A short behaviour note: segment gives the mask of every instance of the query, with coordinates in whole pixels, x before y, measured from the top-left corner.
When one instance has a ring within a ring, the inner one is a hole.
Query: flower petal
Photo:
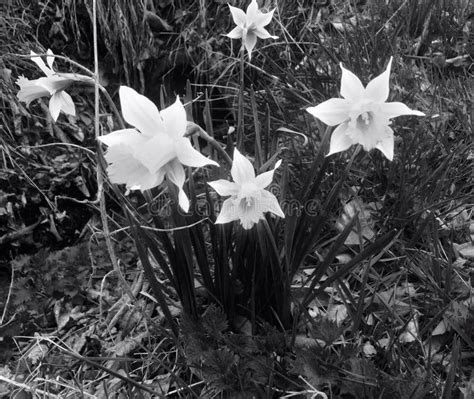
[[[264,217],[262,206],[259,199],[255,199],[255,202],[249,207],[246,203],[246,199],[241,199],[238,204],[238,212],[241,225],[244,229],[248,229],[252,228],[254,224],[258,223],[260,219],[263,219]]]
[[[246,23],[247,19],[246,15],[243,10],[240,9],[229,5],[230,10],[235,24],[240,27],[243,28]]]
[[[121,130],[114,131],[106,135],[100,136],[98,138],[99,141],[110,147],[112,146],[123,145],[130,147],[131,154],[137,146],[143,146],[147,140],[145,136],[144,136],[135,129],[123,129]]]
[[[275,171],[281,164],[281,160],[280,160],[276,162],[275,167],[271,170],[263,173],[257,176],[256,175],[255,183],[259,188],[263,189],[270,185],[273,179],[273,176]]]
[[[53,53],[51,49],[48,49],[47,52],[47,57],[46,57],[48,65],[51,71],[53,71],[53,66],[54,60],[55,58]]]
[[[176,153],[173,141],[170,137],[164,134],[157,134],[152,138],[147,140],[141,145],[137,145],[134,149],[134,156],[138,159],[153,173],[157,171],[176,158]]]
[[[351,106],[350,102],[344,99],[334,98],[335,99],[330,99],[314,107],[310,107],[305,109],[310,113],[317,118],[329,126],[337,125],[344,122],[349,119],[349,114]]]
[[[120,86],[119,93],[121,106],[124,119],[131,125],[135,127],[143,134],[150,137],[154,136],[157,133],[164,131],[164,124],[155,104],[143,95],[141,95],[131,88],[124,86]]]
[[[267,13],[259,12],[253,17],[252,21],[256,27],[263,27],[269,24],[272,20],[275,9],[273,9]]]
[[[58,110],[58,114],[59,116],[59,111],[76,117],[75,107],[74,103],[70,95],[63,91],[58,91],[53,94],[50,100],[49,104],[49,108],[51,113],[54,111]],[[56,118],[52,118],[56,121],[57,119],[57,115]]]
[[[235,196],[238,194],[239,190],[239,185],[233,182],[227,181],[229,180],[220,179],[219,180],[208,182],[209,185],[221,196]]]
[[[117,184],[126,184],[128,189],[136,189],[145,190],[156,186],[162,183],[165,174],[161,171],[158,173],[150,173],[148,169],[138,160],[133,156],[132,149],[126,146],[120,144],[109,148],[105,154],[105,158],[109,165],[107,169],[108,175],[111,182]]]
[[[347,122],[337,127],[334,131],[331,136],[329,153],[325,156],[329,156],[336,153],[347,150],[350,146],[354,144],[353,140],[347,134],[348,126]]]
[[[153,188],[159,185],[163,182],[165,174],[163,170],[160,170],[154,173],[151,173],[148,171],[139,176],[135,185],[131,185],[127,184],[127,188],[131,190],[134,189],[138,189],[142,191],[148,190]]]
[[[389,83],[391,67],[393,57],[390,57],[389,62],[385,71],[375,78],[370,81],[366,87],[365,92],[365,98],[374,102],[384,102],[388,99],[389,93]]]
[[[222,207],[218,216],[215,222],[217,224],[222,224],[231,222],[239,219],[239,216],[238,209],[235,205],[234,201],[230,198],[223,202]]]
[[[173,160],[166,165],[165,170],[166,175],[169,180],[179,188],[178,198],[179,206],[186,212],[188,212],[190,204],[188,198],[183,190],[183,186],[185,182],[185,172],[183,166],[177,160]]]
[[[234,149],[233,164],[231,170],[231,174],[234,181],[240,185],[255,179],[255,172],[253,167],[250,161],[244,156],[236,148]]]
[[[241,27],[237,26],[233,29],[233,30],[229,32],[226,36],[232,39],[237,39],[242,38],[243,33],[243,29]]]
[[[49,111],[52,118],[54,122],[56,122],[59,116],[61,109],[61,104],[57,97],[53,96],[52,96],[49,103]],[[55,97],[54,99],[52,98]]]
[[[257,0],[252,0],[250,4],[248,6],[246,12],[247,21],[250,25],[251,22],[254,22],[259,13],[258,5],[256,1]]]
[[[276,36],[270,35],[270,34],[265,28],[261,27],[256,27],[253,31],[256,35],[259,38],[263,39],[267,39],[271,38],[274,39],[278,39],[278,36]]]
[[[204,156],[200,152],[193,148],[188,138],[184,138],[174,144],[175,148],[175,152],[178,159],[182,164],[187,166],[194,167],[202,167],[206,165],[210,165],[219,166],[218,163]]]
[[[365,123],[358,120],[354,123],[348,123],[348,128],[345,133],[352,141],[354,143],[358,143],[363,146],[364,150],[369,151],[374,148],[381,141],[385,140],[387,137],[391,137],[391,130],[388,126],[389,122],[384,116],[383,114],[373,113],[369,119],[369,123]]]
[[[36,53],[32,51],[30,51],[31,58],[32,61],[36,63],[36,64],[42,71],[46,76],[52,76],[54,72],[46,66],[46,65],[41,57]]]
[[[381,113],[382,111],[387,119],[388,119],[400,116],[407,115],[425,116],[425,114],[419,111],[410,109],[409,107],[404,104],[400,102],[390,102],[388,103],[381,104]]]
[[[356,101],[363,97],[365,89],[362,83],[358,77],[350,71],[343,67],[341,62],[340,66],[342,70],[341,83],[341,87],[340,92],[342,97],[352,101]]]
[[[249,60],[251,60],[251,54],[255,46],[257,41],[257,37],[255,33],[252,31],[247,31],[247,33],[243,35],[242,39],[249,56]]]
[[[54,75],[55,76],[43,77],[37,79],[37,84],[42,86],[50,92],[50,94],[54,94],[54,93],[65,89],[69,86],[74,82],[73,80],[58,76]]]
[[[49,96],[52,94],[42,86],[37,84],[37,80],[30,80],[24,77],[25,76],[21,76],[17,79],[16,84],[21,88],[17,94],[19,100],[26,103],[28,106],[32,101],[42,97]]]
[[[393,160],[394,148],[394,144],[393,131],[390,127],[386,127],[390,130],[391,134],[390,136],[382,140],[377,144],[375,148],[379,149],[385,156],[385,157],[391,161]]]
[[[285,216],[283,212],[275,195],[270,192],[264,189],[261,193],[261,210],[264,212],[270,212],[282,218],[286,217]]]
[[[186,131],[187,121],[185,108],[177,95],[176,101],[170,106],[160,111],[160,114],[164,124],[166,134],[173,138],[174,137],[183,137]]]

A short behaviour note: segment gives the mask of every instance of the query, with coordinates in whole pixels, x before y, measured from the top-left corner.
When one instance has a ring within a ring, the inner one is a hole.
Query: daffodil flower
[[[187,213],[189,209],[189,201],[183,189],[186,177],[183,165],[193,167],[201,167],[207,165],[219,166],[217,163],[205,157],[192,147],[189,138],[185,137],[187,123],[185,109],[179,98],[169,107],[159,111],[152,101],[126,86],[120,86],[119,93],[122,113],[126,122],[136,128],[117,130],[99,138],[100,141],[108,146],[105,158],[109,164],[107,170],[111,183],[126,184],[127,189],[145,191],[161,184],[166,176],[179,190],[179,205]]]
[[[249,55],[249,59],[251,59],[251,54],[257,42],[257,37],[264,39],[272,38],[277,40],[278,36],[272,36],[264,27],[270,23],[275,9],[274,9],[267,13],[264,13],[259,10],[256,0],[252,0],[250,4],[248,5],[246,13],[240,9],[229,5],[229,6],[234,22],[237,26],[232,31],[227,34],[228,38],[237,39],[241,38],[244,45]]]
[[[223,179],[207,183],[220,195],[223,196],[231,196],[223,202],[220,213],[217,218],[216,223],[221,224],[230,222],[235,220],[239,220],[244,229],[249,229],[261,219],[264,219],[264,212],[270,212],[280,217],[284,218],[284,214],[275,195],[264,189],[271,184],[275,170],[281,165],[281,160],[276,163],[274,169],[256,176],[252,163],[235,148],[231,173],[234,183]]]
[[[410,115],[425,116],[422,112],[411,109],[401,102],[386,102],[389,95],[389,80],[392,61],[391,57],[386,70],[381,74],[369,82],[365,88],[358,77],[341,65],[342,73],[340,92],[343,98],[334,98],[326,101],[314,107],[307,108],[308,112],[329,126],[339,125],[333,132],[331,137],[329,155],[346,150],[353,144],[361,144],[366,151],[376,148],[382,152],[389,160],[393,160],[394,146],[393,130],[389,126],[392,118],[404,115]]]
[[[93,82],[93,79],[87,76],[69,73],[56,73],[53,69],[54,55],[50,49],[47,50],[47,59],[48,67],[44,62],[35,52],[31,51],[32,59],[43,72],[47,76],[34,80],[30,80],[21,75],[16,82],[20,89],[17,95],[20,101],[24,102],[28,105],[34,100],[47,96],[51,96],[49,104],[49,112],[55,122],[61,112],[74,116],[76,115],[75,108],[73,101],[69,94],[63,91],[74,82]]]

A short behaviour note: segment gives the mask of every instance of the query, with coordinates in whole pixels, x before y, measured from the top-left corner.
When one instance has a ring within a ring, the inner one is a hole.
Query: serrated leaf
[[[216,306],[212,303],[206,310],[202,317],[202,323],[203,327],[208,334],[212,336],[224,332],[228,327],[228,322],[226,316],[224,312],[221,308]]]

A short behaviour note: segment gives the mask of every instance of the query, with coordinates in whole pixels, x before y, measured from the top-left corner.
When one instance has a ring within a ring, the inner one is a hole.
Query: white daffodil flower
[[[343,98],[334,98],[326,101],[314,107],[307,108],[308,112],[329,126],[340,125],[332,132],[329,155],[346,150],[353,144],[361,144],[366,151],[376,148],[382,152],[389,160],[393,160],[394,144],[393,130],[389,126],[392,118],[404,115],[410,115],[425,116],[422,112],[411,109],[401,102],[386,102],[389,95],[389,85],[390,71],[393,57],[391,57],[386,70],[381,74],[369,82],[365,88],[358,77],[341,65],[342,72],[340,93]]]
[[[270,23],[275,9],[274,9],[267,13],[262,13],[258,8],[256,0],[252,0],[250,4],[248,5],[246,13],[240,9],[229,5],[229,6],[234,22],[237,26],[232,31],[227,34],[228,38],[237,39],[241,38],[244,45],[249,55],[249,59],[251,59],[251,54],[257,42],[257,37],[264,39],[272,38],[277,40],[278,36],[273,36],[263,27]]]
[[[220,213],[217,218],[216,223],[220,224],[230,222],[239,219],[244,229],[249,229],[261,219],[264,219],[264,212],[270,212],[280,217],[285,218],[284,214],[275,195],[265,189],[272,181],[274,172],[281,164],[281,159],[276,163],[274,169],[256,176],[254,169],[249,160],[245,157],[236,149],[234,149],[233,166],[232,164],[231,173],[234,183],[223,179],[207,183],[220,195],[223,196],[231,196],[223,202]]]
[[[49,104],[49,111],[54,121],[56,121],[61,111],[72,116],[76,116],[75,107],[73,101],[69,94],[63,91],[74,82],[93,82],[92,78],[83,75],[68,73],[56,73],[53,69],[54,55],[50,49],[47,50],[47,59],[48,67],[44,62],[35,52],[31,51],[32,59],[43,72],[47,76],[34,80],[30,80],[21,75],[15,83],[21,88],[17,95],[20,101],[24,102],[28,105],[34,100],[47,96],[51,96]]]
[[[127,189],[145,191],[161,184],[165,177],[179,188],[179,205],[187,213],[189,209],[189,201],[183,189],[186,177],[183,165],[194,167],[201,167],[207,165],[220,166],[215,162],[205,157],[192,147],[189,138],[185,137],[187,123],[185,109],[178,97],[175,103],[160,112],[152,101],[128,87],[120,86],[119,93],[122,113],[126,122],[136,128],[117,130],[99,138],[100,141],[108,146],[105,157],[109,165],[107,170],[111,183],[126,184]]]

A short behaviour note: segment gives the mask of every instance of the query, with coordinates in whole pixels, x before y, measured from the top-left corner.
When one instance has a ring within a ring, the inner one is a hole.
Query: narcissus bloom
[[[389,80],[392,61],[391,57],[386,70],[381,74],[369,82],[365,88],[358,77],[341,65],[342,72],[340,92],[343,98],[336,98],[328,100],[314,107],[307,108],[307,111],[329,126],[340,125],[332,132],[329,155],[346,150],[353,144],[361,144],[366,151],[376,148],[382,152],[389,160],[393,160],[394,144],[393,130],[389,126],[392,118],[404,115],[410,115],[425,116],[422,112],[411,109],[401,102],[386,102],[389,94]]]
[[[252,163],[235,148],[231,173],[234,183],[223,179],[207,183],[221,196],[231,196],[224,201],[216,223],[227,223],[239,219],[244,229],[249,229],[261,219],[264,219],[264,212],[270,212],[280,217],[284,218],[284,214],[275,195],[264,189],[271,184],[275,170],[281,165],[281,160],[276,163],[274,169],[256,176]]]
[[[264,39],[272,38],[277,40],[278,36],[272,36],[264,27],[270,23],[275,9],[274,9],[267,13],[262,13],[258,8],[256,0],[252,0],[250,4],[248,5],[246,13],[240,9],[229,5],[229,6],[234,22],[237,26],[232,31],[227,34],[227,36],[233,39],[237,39],[242,38],[242,41],[249,55],[249,59],[251,59],[251,54],[257,42],[257,37]]]
[[[185,137],[187,123],[185,109],[179,98],[169,107],[159,111],[153,102],[129,87],[121,86],[119,92],[122,113],[126,122],[136,128],[118,130],[104,136],[98,137],[100,141],[108,146],[105,158],[109,164],[107,171],[111,182],[118,184],[126,184],[127,189],[145,191],[161,184],[165,177],[179,188],[179,205],[186,213],[189,209],[189,201],[183,189],[186,177],[183,165],[193,167],[201,167],[207,165],[219,166],[217,163],[205,157],[192,147],[189,138]]]
[[[47,50],[47,59],[48,67],[44,62],[35,52],[31,51],[32,59],[43,72],[47,76],[34,80],[30,80],[21,75],[16,82],[20,89],[17,95],[20,101],[25,102],[28,106],[31,101],[46,96],[51,96],[49,104],[49,112],[55,122],[61,112],[74,116],[76,115],[74,104],[69,94],[63,91],[74,82],[86,82],[93,83],[93,79],[87,76],[69,73],[56,73],[53,69],[54,55],[50,49]]]

